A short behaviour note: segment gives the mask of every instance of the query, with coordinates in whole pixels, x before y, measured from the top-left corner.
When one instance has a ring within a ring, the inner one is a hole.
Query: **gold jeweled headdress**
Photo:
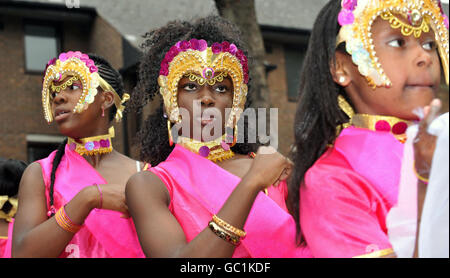
[[[207,84],[212,85],[217,82],[221,82],[226,77],[230,77],[233,83],[234,91],[232,109],[229,117],[226,122],[226,130],[232,130],[236,133],[237,129],[236,126],[245,104],[248,90],[248,68],[247,59],[242,50],[237,49],[235,45],[228,42],[213,43],[209,48],[205,40],[192,39],[189,41],[180,41],[175,45],[170,48],[161,64],[160,74],[158,79],[158,83],[160,87],[160,93],[163,97],[165,109],[168,115],[169,141],[171,137],[170,127],[171,123],[179,123],[181,119],[177,100],[178,96],[178,83],[182,77],[188,77],[191,81],[195,81],[201,85]],[[235,143],[231,133],[226,135],[227,142],[231,142]],[[190,144],[191,141],[187,140],[183,145]],[[225,145],[225,153],[230,151]],[[223,154],[228,158],[232,156]],[[210,152],[199,152],[205,154]],[[196,150],[201,148],[196,146]]]
[[[337,37],[336,47],[342,42],[346,42],[346,50],[352,57],[353,62],[357,65],[360,73],[365,76],[372,87],[383,86],[389,87],[392,85],[390,79],[385,73],[377,57],[372,38],[371,28],[374,21],[379,17],[389,22],[392,28],[398,29],[399,27],[404,36],[408,36],[413,35],[417,38],[421,36],[422,32],[429,32],[430,28],[434,31],[440,57],[445,75],[446,83],[449,84],[449,50],[448,27],[448,18],[443,11],[439,0],[342,0],[341,4],[342,8],[338,17],[339,24],[342,26]]]
[[[115,119],[118,123],[121,120],[124,107],[123,103],[129,99],[129,95],[124,93],[122,99],[117,93],[98,73],[98,69],[88,55],[84,54],[79,51],[74,52],[70,51],[69,52],[60,54],[58,58],[54,58],[48,61],[43,82],[42,96],[42,100],[44,115],[48,123],[53,122],[53,115],[51,109],[50,92],[53,91],[59,92],[65,89],[78,79],[82,84],[82,94],[77,104],[72,111],[75,113],[81,113],[86,110],[89,104],[93,102],[98,90],[99,85],[104,91],[108,91],[114,93],[114,102],[117,109]],[[62,80],[69,75],[73,76],[60,85],[56,86],[52,82]]]

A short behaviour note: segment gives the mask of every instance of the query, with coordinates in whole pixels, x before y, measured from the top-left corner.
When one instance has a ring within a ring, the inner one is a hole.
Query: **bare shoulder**
[[[40,164],[36,162],[34,162],[29,165],[28,165],[23,174],[19,188],[19,190],[25,187],[41,188],[42,190],[46,187],[42,186],[45,184],[44,183],[42,172],[42,168]]]
[[[125,192],[126,194],[127,200],[132,199],[157,199],[169,204],[170,200],[170,196],[166,186],[157,175],[149,171],[142,171],[137,173],[136,173],[129,178],[127,183]]]

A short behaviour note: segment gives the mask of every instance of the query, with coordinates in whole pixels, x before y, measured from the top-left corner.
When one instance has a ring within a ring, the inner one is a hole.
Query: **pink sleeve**
[[[286,181],[282,181],[278,186],[270,186],[268,189],[268,195],[271,199],[277,203],[279,207],[283,209],[285,212],[289,212],[288,211],[286,204],[286,200],[288,192],[287,185]]]
[[[328,165],[318,164],[309,170],[305,178],[306,186],[302,186],[300,194],[300,222],[302,231],[314,257],[353,257],[362,255],[391,248],[388,238],[385,223],[385,218],[388,210],[381,197],[366,180],[350,169]]]

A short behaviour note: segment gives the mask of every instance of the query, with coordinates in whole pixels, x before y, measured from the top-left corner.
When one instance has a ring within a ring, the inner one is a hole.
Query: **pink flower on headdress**
[[[213,54],[217,54],[221,52],[222,50],[222,45],[219,43],[216,42],[212,44],[211,47],[211,51],[212,49]]]
[[[202,39],[200,40],[198,40],[198,49],[199,51],[203,51],[207,49],[208,46],[206,41]]]
[[[77,52],[74,52],[72,57],[77,57],[75,58],[81,59],[82,53],[79,51],[75,51]]]
[[[89,69],[90,73],[97,72],[98,70],[98,68],[94,65],[90,66]]]
[[[67,54],[68,58],[70,58],[74,56],[74,52],[72,51],[68,51]]]
[[[342,9],[339,14],[338,17],[338,23],[342,26],[352,24],[354,21],[354,16],[352,12],[352,11],[346,9]]]
[[[232,43],[229,47],[229,54],[230,52],[233,56],[234,55],[236,54],[238,49],[237,49],[236,45]]]
[[[444,22],[446,28],[449,29],[449,19],[447,15],[445,14],[443,14],[443,18]]]
[[[89,57],[87,54],[82,54],[80,58],[80,60],[86,63],[90,58]]]
[[[244,79],[244,83],[248,83],[248,77],[249,79],[248,70],[248,65],[247,63],[242,65],[243,69]]]
[[[180,49],[183,51],[187,51],[190,47],[190,43],[187,41],[182,41],[180,44]]]
[[[85,63],[87,67],[95,66],[94,62],[92,62],[94,61],[90,59],[85,62]]]
[[[353,11],[357,5],[357,0],[343,0],[342,2],[342,6],[343,8],[348,10]]]
[[[67,61],[66,60],[70,57],[68,57],[67,53],[61,53],[58,58],[61,62]]]
[[[222,52],[229,52],[230,48],[230,43],[226,41],[225,41],[221,43],[222,47]]]

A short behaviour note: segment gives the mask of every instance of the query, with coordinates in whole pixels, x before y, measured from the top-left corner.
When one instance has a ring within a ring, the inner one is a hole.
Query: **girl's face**
[[[232,108],[234,87],[232,82],[229,77],[224,78],[222,82],[217,82],[212,86],[207,83],[203,85],[198,84],[196,81],[192,81],[187,77],[183,77],[178,84],[178,102],[180,109],[183,108],[189,112],[189,125],[191,138],[193,138],[194,131],[194,125],[201,127],[201,131],[207,125],[211,126],[219,124],[218,119],[219,114],[221,118],[220,126],[221,128],[221,134],[214,134],[214,128],[210,129],[209,136],[216,138],[222,136],[225,132],[226,113],[226,108]],[[207,116],[204,112],[208,110],[208,115],[217,115],[217,116]],[[194,108],[196,102],[198,103],[198,107]],[[184,122],[186,119],[182,118]]]
[[[96,96],[94,102],[89,105],[87,109],[81,113],[74,113],[73,110],[80,98],[82,93],[82,84],[79,80],[72,82],[74,83],[65,89],[58,92],[50,91],[50,99],[53,116],[61,134],[74,138],[83,138],[91,135],[97,125],[93,124],[94,121],[100,117],[101,111],[101,104],[99,98],[102,92],[100,88],[98,88],[99,92]],[[61,85],[73,76],[67,76],[59,82],[54,81],[54,85]]]
[[[433,31],[423,34],[418,38],[412,36],[403,36],[400,30],[391,28],[389,22],[378,18],[372,26],[372,36],[376,53],[385,72],[392,82],[392,88],[378,87],[374,90],[370,88],[365,78],[361,75],[349,56],[347,63],[353,64],[349,68],[351,83],[346,89],[350,96],[358,113],[393,116],[407,120],[419,120],[413,112],[414,108],[427,106],[436,95],[440,85],[440,63]]]

